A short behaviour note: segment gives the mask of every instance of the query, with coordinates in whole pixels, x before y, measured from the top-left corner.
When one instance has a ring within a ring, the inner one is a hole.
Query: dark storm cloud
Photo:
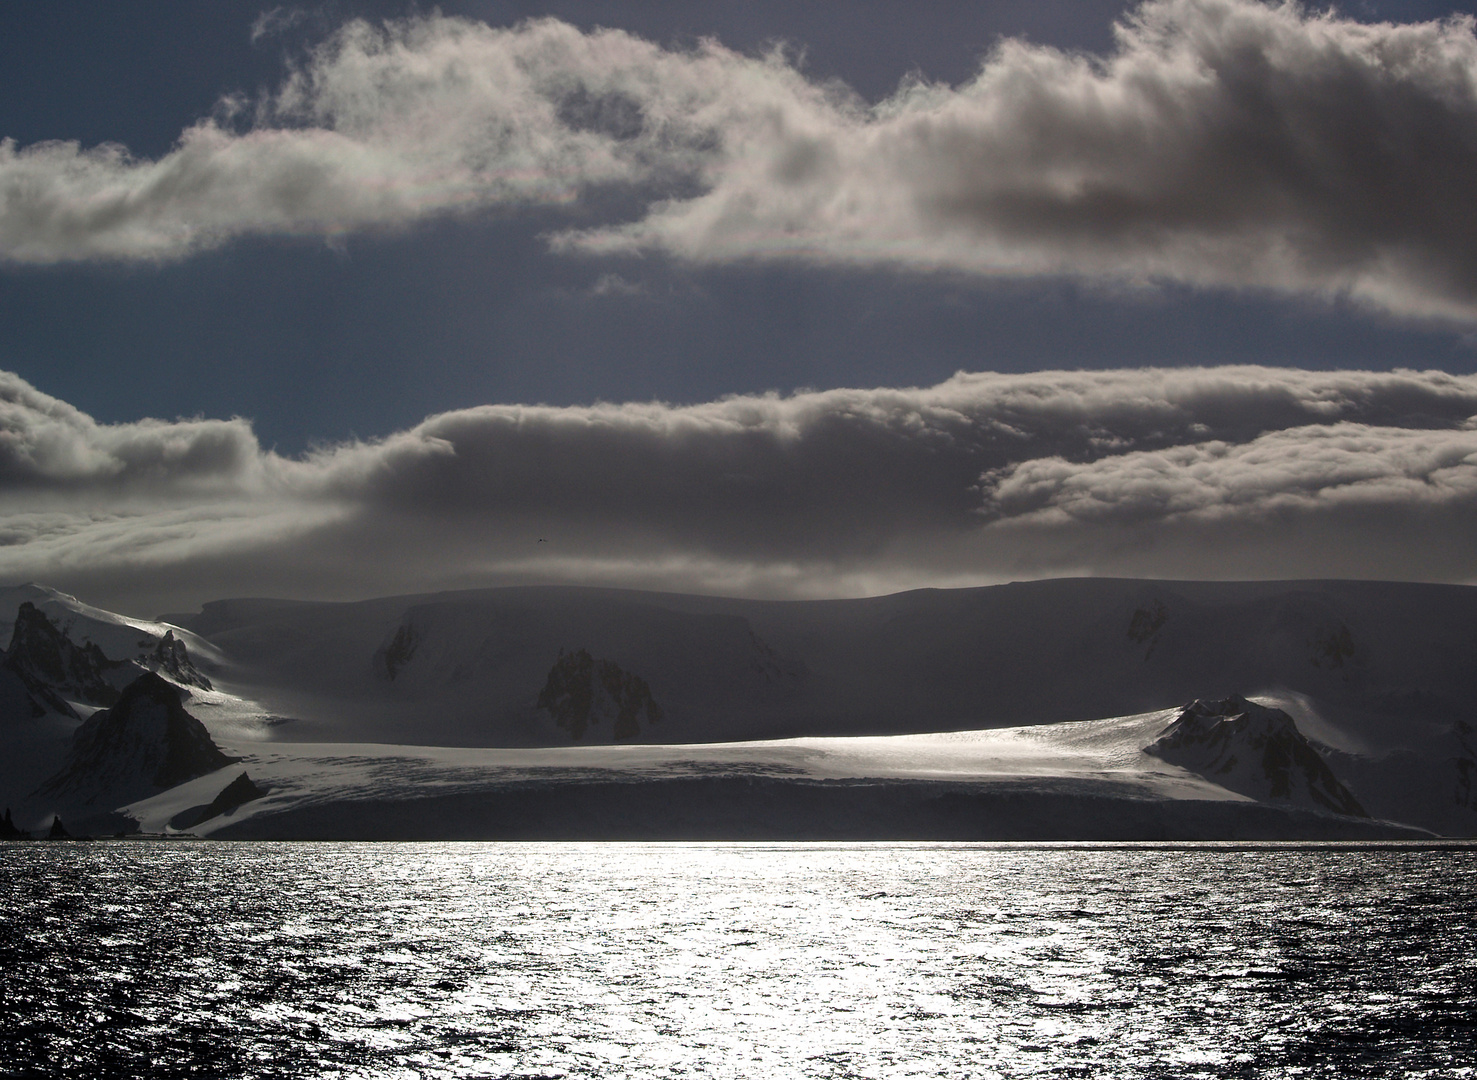
[[[461,19],[433,17],[343,27],[271,96],[223,108],[235,118],[201,121],[159,160],[135,160],[120,146],[0,145],[0,257],[25,264],[87,259],[174,259],[246,234],[332,235],[499,207],[569,203],[612,183],[647,196],[639,217],[556,236],[556,248],[594,253],[657,249],[699,262],[775,259],[1015,275],[1055,275],[1346,296],[1401,315],[1473,320],[1477,303],[1477,42],[1470,17],[1409,25],[1363,24],[1298,6],[1239,0],[1150,0],[1122,20],[1111,53],[1094,57],[1008,39],[987,56],[975,78],[955,87],[912,82],[873,108],[840,85],[810,81],[782,55],[743,56],[708,40],[687,51],[663,48],[617,29],[586,33],[550,19],[501,30]]]
[[[933,388],[848,390],[733,398],[683,408],[655,403],[562,408],[491,406],[442,414],[384,440],[343,444],[291,460],[259,449],[240,420],[218,427],[250,442],[246,452],[191,454],[209,432],[205,420],[104,426],[10,377],[0,419],[0,508],[6,511],[0,578],[35,578],[91,593],[148,588],[181,602],[227,593],[346,595],[512,581],[573,581],[775,595],[824,595],[1074,572],[1231,576],[1341,575],[1466,580],[1477,573],[1477,378],[1433,373],[1323,373],[1255,368],[959,375]],[[137,467],[148,483],[116,483]]]

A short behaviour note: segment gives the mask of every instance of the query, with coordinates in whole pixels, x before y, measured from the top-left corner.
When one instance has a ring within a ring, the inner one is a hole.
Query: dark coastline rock
[[[1433,839],[1429,833],[1383,821],[1339,816],[1289,804],[1210,800],[1153,800],[1034,789],[1029,784],[908,781],[879,782],[717,776],[627,781],[529,782],[477,793],[432,795],[417,799],[315,803],[272,813],[259,813],[212,831],[214,839],[353,840],[813,841],[922,840],[935,841],[1207,841]]]
[[[230,815],[247,803],[263,797],[267,793],[252,781],[247,773],[243,772],[220,792],[210,804],[194,807],[175,815],[169,822],[170,827],[176,829],[188,829],[222,815]]]

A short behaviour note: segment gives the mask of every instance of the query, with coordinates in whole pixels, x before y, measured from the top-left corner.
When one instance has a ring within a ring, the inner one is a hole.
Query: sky
[[[59,3],[0,9],[0,582],[42,581],[95,603],[147,616],[233,595],[345,598],[498,584],[564,582],[772,597],[843,596],[1077,574],[1181,578],[1353,577],[1470,582],[1477,576],[1477,54],[1471,4],[1351,2],[1337,8],[1240,0],[872,2],[549,2],[217,4]]]

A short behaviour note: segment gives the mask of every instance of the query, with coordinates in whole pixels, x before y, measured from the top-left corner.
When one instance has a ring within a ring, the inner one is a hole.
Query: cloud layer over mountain
[[[635,198],[636,217],[574,228],[552,239],[557,249],[585,253],[657,250],[697,262],[782,259],[1011,275],[1056,275],[1347,296],[1403,316],[1474,320],[1477,310],[1477,39],[1471,18],[1411,25],[1363,24],[1298,6],[1239,0],[1149,0],[1123,19],[1110,56],[1083,56],[1011,39],[997,45],[973,79],[955,88],[913,81],[872,107],[841,86],[814,82],[782,54],[743,56],[709,40],[689,49],[666,48],[618,30],[584,32],[550,19],[506,29],[440,16],[341,27],[274,92],[254,101],[227,100],[158,160],[136,160],[124,147],[0,143],[0,260],[40,264],[80,260],[169,260],[251,234],[339,235],[359,230],[408,227],[428,218],[537,204],[582,203],[586,216],[612,185]]]
[[[683,408],[656,403],[570,407],[488,406],[442,414],[382,441],[345,443],[289,459],[259,448],[247,422],[194,420],[103,425],[8,374],[0,379],[0,580],[40,579],[98,600],[186,604],[229,594],[345,596],[520,581],[566,581],[770,595],[837,595],[1071,573],[1206,577],[1356,576],[1463,581],[1477,576],[1477,377],[1428,373],[1313,372],[1257,368],[959,375],[933,388],[848,390],[733,398]]]

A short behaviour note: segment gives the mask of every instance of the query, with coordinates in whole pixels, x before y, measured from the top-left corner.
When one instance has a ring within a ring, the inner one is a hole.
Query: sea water
[[[116,842],[0,844],[0,1076],[385,1077],[1314,1077],[1477,1076],[1477,851],[1396,846],[1041,846],[938,844],[377,844]]]

